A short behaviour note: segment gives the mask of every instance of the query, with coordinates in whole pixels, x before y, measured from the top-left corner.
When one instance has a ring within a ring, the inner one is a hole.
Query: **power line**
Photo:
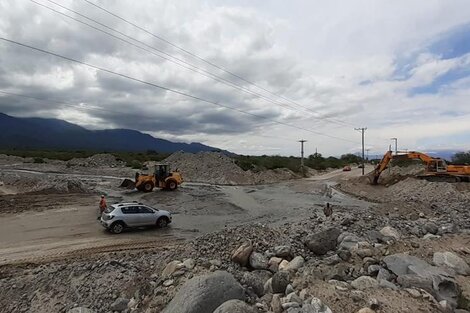
[[[195,58],[230,75],[247,83],[276,97],[280,98],[293,104],[297,106],[313,113],[317,113],[309,108],[283,96],[273,92],[231,71],[204,58],[203,58],[192,52],[175,44],[168,40],[134,23],[99,5],[87,0],[83,0],[91,5],[108,14],[140,30],[165,43]],[[337,119],[322,117],[316,117],[335,123],[340,123],[344,125],[354,126],[353,124]],[[46,0],[50,2],[50,0]]]
[[[221,107],[258,118],[270,121],[282,125],[313,133],[318,135],[354,143],[357,143],[351,140],[319,132],[309,129],[283,122],[275,120],[236,108],[224,105],[214,101],[209,100],[183,92],[140,79],[124,74],[120,73],[101,67],[52,52],[39,48],[2,37],[0,37],[0,40],[26,48],[50,55],[72,62],[79,64],[110,74],[124,78],[146,85],[170,92],[196,100]]]
[[[82,21],[34,0],[29,0],[36,4],[75,21],[105,34],[123,42],[159,57],[164,59],[188,70],[192,71],[226,85],[243,92],[260,98],[264,100],[291,110],[297,111],[299,110],[289,105],[270,98],[246,88],[222,77],[194,65],[157,48],[149,45],[122,32],[117,30],[76,11],[62,5],[51,0],[45,0],[82,17],[118,34],[158,52],[162,54],[156,53],[120,37]],[[312,114],[312,119],[313,118],[322,121],[328,121],[345,127],[345,125],[327,118],[320,118],[313,115],[317,113],[307,108],[308,113]]]

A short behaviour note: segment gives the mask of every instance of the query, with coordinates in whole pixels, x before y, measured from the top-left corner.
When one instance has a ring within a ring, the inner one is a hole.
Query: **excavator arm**
[[[392,159],[393,158],[392,151],[387,151],[380,162],[375,168],[373,174],[373,178],[372,182],[374,185],[378,184],[378,180],[380,176],[381,173],[385,170]]]

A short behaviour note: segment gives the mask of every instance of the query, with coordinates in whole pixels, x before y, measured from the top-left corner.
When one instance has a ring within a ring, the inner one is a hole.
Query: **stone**
[[[273,312],[274,313],[281,313],[283,310],[281,302],[281,295],[279,294],[274,294],[271,303],[271,309]]]
[[[379,280],[381,279],[390,281],[392,278],[392,276],[389,271],[382,267],[378,271],[376,279]]]
[[[324,262],[328,265],[334,265],[340,263],[342,260],[337,253],[333,255],[324,259]]]
[[[375,254],[374,253],[372,249],[354,249],[355,254],[359,256],[360,258],[371,257]]]
[[[358,311],[356,312],[359,313],[375,313],[375,311],[369,308],[363,308]]]
[[[439,228],[438,227],[435,223],[431,222],[428,222],[424,224],[423,228],[425,232],[425,233],[429,233],[435,235],[437,234]]]
[[[272,278],[270,278],[265,282],[264,287],[264,293],[266,294],[273,293],[272,284]]]
[[[293,284],[289,284],[286,286],[285,293],[287,295],[295,291],[293,286],[291,285]]]
[[[457,273],[461,275],[470,275],[470,268],[468,264],[461,258],[455,254],[451,252],[435,252],[433,256],[433,263],[437,266],[444,266],[453,269]]]
[[[183,261],[183,266],[184,264],[185,268],[189,269],[193,269],[195,267],[195,263],[194,259],[190,258],[188,259],[187,259]]]
[[[405,288],[404,290],[410,294],[413,298],[419,298],[421,297],[421,293],[416,289],[412,288]]]
[[[284,271],[280,271],[276,273],[275,273],[272,278],[272,289],[273,293],[284,293],[288,284],[290,283],[290,280],[289,273]]]
[[[163,286],[166,287],[172,286],[174,284],[174,280],[172,279],[168,279],[170,280],[166,280],[163,282]]]
[[[430,240],[437,239],[441,238],[441,236],[428,233],[429,234],[424,235],[423,238],[425,240]]]
[[[338,228],[329,228],[329,229],[307,236],[304,243],[309,250],[316,255],[324,255],[329,251],[335,249],[337,244],[337,239],[341,232]]]
[[[291,246],[287,245],[281,245],[283,246],[278,246],[274,247],[274,255],[277,257],[283,258],[290,257],[291,255]]]
[[[425,268],[429,266],[429,264],[423,260],[413,256],[408,255],[403,253],[391,255],[384,257],[383,261],[386,265],[388,269],[398,276],[403,275],[410,273],[409,268],[410,266],[422,268]]]
[[[270,265],[274,264],[279,265],[283,260],[282,258],[276,257],[271,257],[268,263],[268,265]]]
[[[128,307],[129,299],[119,297],[111,304],[110,309],[112,311],[116,311],[120,312],[126,310]]]
[[[378,279],[379,287],[384,288],[395,290],[398,290],[398,287],[396,285],[389,281],[382,279]]]
[[[286,260],[282,260],[279,265],[278,268],[279,271],[285,271],[287,267],[289,264],[290,263]]]
[[[363,290],[372,288],[376,288],[378,287],[378,283],[377,280],[369,276],[362,276],[358,278],[351,282],[352,287],[356,288],[354,289]]]
[[[449,234],[457,232],[458,229],[456,225],[452,223],[444,223],[446,224],[441,224],[438,229],[437,235]]]
[[[177,260],[173,261],[172,261],[166,265],[166,266],[162,272],[162,278],[167,278],[171,277],[174,272],[184,267],[184,264]]]
[[[255,309],[250,306],[243,301],[235,299],[231,300],[229,300],[225,302],[218,307],[217,307],[213,313],[256,313]]]
[[[73,308],[67,311],[67,313],[96,313],[96,311],[90,309],[85,307],[77,307]]]
[[[344,261],[348,261],[352,256],[351,252],[347,249],[339,249],[337,252],[338,257],[342,260]]]
[[[250,266],[254,269],[267,269],[268,265],[268,261],[266,257],[261,253],[253,251],[249,257],[249,262]]]
[[[295,271],[299,269],[304,265],[305,261],[303,257],[301,256],[297,256],[289,262],[285,268],[286,271]]]
[[[300,298],[295,292],[293,292],[289,293],[286,297],[286,302],[296,302],[300,304],[302,304],[302,300]]]
[[[212,312],[223,303],[229,300],[236,299],[240,300],[244,299],[244,291],[242,287],[230,273],[223,271],[215,271],[215,272],[200,276],[196,276],[189,280],[181,287],[167,306],[162,312],[165,313],[201,313]]]
[[[368,274],[372,276],[373,274],[373,276],[377,275],[382,268],[379,265],[375,264],[371,264],[373,265],[369,265],[367,269]]]
[[[394,228],[390,226],[384,226],[380,231],[381,234],[386,237],[390,237],[396,240],[399,240],[400,238],[401,237],[399,231]]]
[[[375,298],[370,298],[368,302],[368,305],[370,309],[375,310],[379,309],[380,307],[380,302]]]
[[[137,300],[136,302],[135,298],[131,298],[129,302],[128,303],[128,309],[132,309],[136,307],[137,305]]]
[[[296,302],[286,302],[281,305],[284,310],[287,310],[291,308],[299,308],[300,306],[300,304]]]
[[[220,260],[216,259],[213,259],[209,261],[210,264],[218,268],[221,267],[222,263]]]
[[[351,299],[355,302],[359,302],[363,300],[365,296],[364,292],[363,292],[359,290],[352,290],[350,294]]]
[[[245,272],[243,275],[241,282],[246,285],[252,288],[252,289],[258,297],[262,297],[265,294],[264,289],[264,281],[262,281],[259,277],[254,274],[250,272]]]
[[[358,247],[358,243],[362,240],[359,237],[354,234],[348,233],[347,232],[345,236],[343,232],[338,238],[339,242],[338,249],[350,250],[354,248]]]
[[[242,266],[246,266],[248,263],[249,258],[253,250],[253,245],[248,241],[239,246],[232,254],[232,261],[241,265]]]

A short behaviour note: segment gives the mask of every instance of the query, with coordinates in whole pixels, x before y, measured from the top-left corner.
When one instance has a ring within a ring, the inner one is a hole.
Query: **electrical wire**
[[[189,98],[238,112],[243,114],[270,121],[274,123],[309,132],[322,136],[344,141],[351,142],[356,144],[357,142],[348,139],[335,136],[319,132],[313,130],[276,120],[271,119],[264,116],[245,111],[240,109],[221,104],[217,102],[205,99],[191,94],[166,87],[150,82],[124,74],[117,72],[98,66],[52,52],[16,41],[1,37],[0,40],[39,52],[57,57],[68,61],[86,66],[106,73],[124,78],[142,84],[183,96]]]

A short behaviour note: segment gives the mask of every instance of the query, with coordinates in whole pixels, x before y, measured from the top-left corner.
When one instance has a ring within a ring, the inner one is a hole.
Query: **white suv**
[[[172,217],[170,212],[164,210],[160,210],[137,202],[131,202],[129,203],[120,203],[109,206],[102,214],[100,221],[101,225],[115,234],[121,233],[126,228],[149,226],[156,226],[161,228],[165,227],[172,222]]]

